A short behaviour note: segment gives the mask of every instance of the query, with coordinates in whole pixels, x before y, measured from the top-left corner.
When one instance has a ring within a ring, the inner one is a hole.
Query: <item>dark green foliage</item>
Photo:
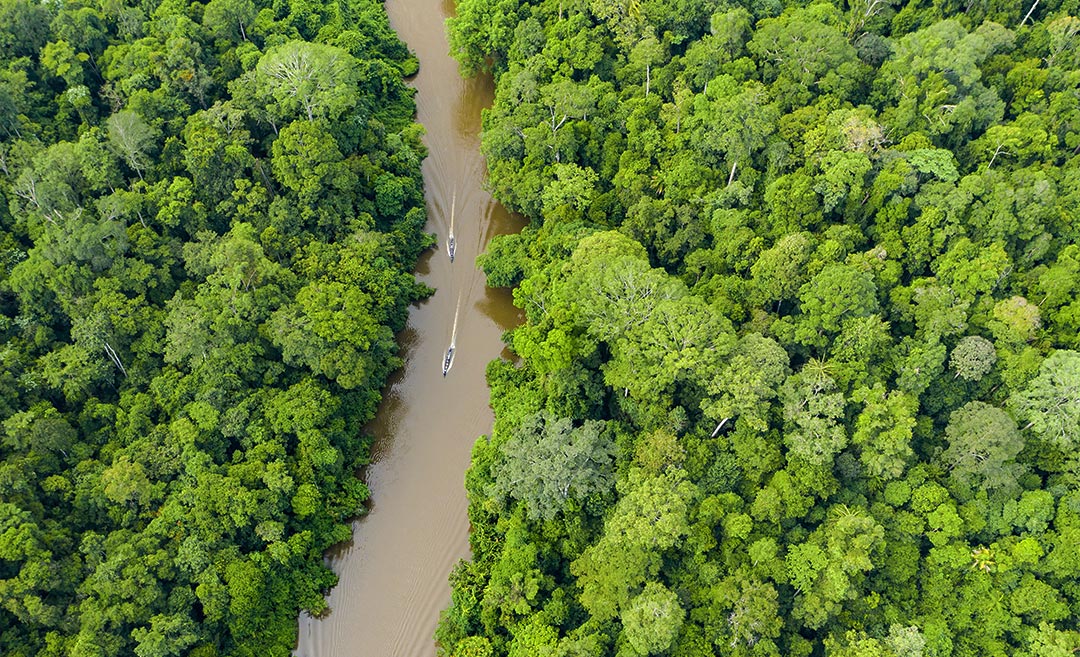
[[[385,377],[398,363],[394,332],[403,328],[408,305],[427,293],[409,274],[426,240],[419,165],[423,152],[404,75],[415,72],[416,63],[391,31],[381,6],[366,0],[267,4],[249,0],[212,0],[207,3],[39,2],[0,0],[0,415],[0,653],[7,655],[286,656],[295,645],[297,613],[323,611],[325,592],[337,579],[322,561],[326,547],[349,538],[349,519],[361,512],[368,493],[355,471],[368,458],[359,427],[372,417]]]
[[[728,2],[713,6],[674,1],[462,0],[449,32],[463,70],[494,72],[496,104],[484,117],[483,147],[496,197],[533,222],[521,235],[498,239],[481,262],[492,284],[511,287],[528,320],[508,337],[520,360],[488,369],[496,420],[491,442],[479,441],[468,478],[474,559],[458,568],[453,603],[437,636],[446,655],[900,656],[1065,655],[1080,650],[1080,515],[1077,511],[1080,361],[1080,177],[1080,9],[1075,2]],[[508,472],[570,482],[564,467],[581,453],[573,432],[600,422],[615,438],[614,484],[543,507],[552,496],[543,484],[509,490]]]

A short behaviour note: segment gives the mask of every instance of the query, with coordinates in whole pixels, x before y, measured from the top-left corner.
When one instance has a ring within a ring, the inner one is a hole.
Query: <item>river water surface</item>
[[[484,374],[486,363],[502,353],[501,333],[521,320],[506,290],[488,290],[474,260],[493,235],[515,231],[521,226],[484,191],[485,165],[479,151],[480,111],[491,104],[493,89],[490,79],[461,80],[456,62],[449,57],[444,22],[453,10],[453,0],[388,0],[391,25],[420,59],[420,70],[414,81],[419,122],[425,126],[429,154],[423,165],[429,221],[426,229],[439,235],[439,247],[425,255],[418,267],[419,278],[438,292],[410,311],[407,328],[399,337],[406,366],[391,379],[377,417],[365,430],[376,437],[371,462],[363,476],[372,493],[369,513],[354,523],[354,539],[328,556],[341,581],[329,595],[330,614],[320,619],[301,616],[297,655],[305,657],[431,657],[436,654],[432,636],[441,610],[449,603],[448,575],[456,561],[468,555],[466,503],[463,483],[473,441],[491,430],[492,420]],[[460,310],[453,366],[445,378],[442,374],[442,360],[450,341],[459,298]],[[455,210],[456,258],[451,265],[445,245],[453,203]]]

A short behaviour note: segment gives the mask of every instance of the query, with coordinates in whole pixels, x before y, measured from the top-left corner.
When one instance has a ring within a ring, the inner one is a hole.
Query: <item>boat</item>
[[[442,367],[442,374],[444,378],[452,367],[456,344],[456,337],[461,300],[461,295],[459,293],[455,309],[455,314],[453,324],[451,341],[443,360]]]
[[[448,349],[444,358],[442,369],[442,375],[445,377],[450,369],[452,362],[455,348],[452,344]]]

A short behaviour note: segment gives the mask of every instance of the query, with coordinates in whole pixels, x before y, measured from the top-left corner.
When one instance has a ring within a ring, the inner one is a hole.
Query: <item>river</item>
[[[330,613],[319,619],[301,616],[296,654],[303,657],[431,657],[436,654],[432,636],[441,610],[449,603],[448,575],[458,559],[468,556],[466,501],[463,485],[472,445],[477,437],[490,431],[493,419],[484,374],[486,364],[502,353],[501,333],[521,321],[507,290],[489,290],[474,260],[493,235],[516,231],[522,226],[485,192],[486,167],[479,150],[480,111],[491,104],[494,90],[490,78],[463,80],[448,50],[443,21],[453,10],[453,0],[390,0],[386,5],[392,26],[420,59],[420,71],[411,83],[416,88],[417,118],[425,127],[429,154],[422,167],[429,215],[427,230],[438,234],[439,246],[422,258],[417,271],[419,278],[438,292],[411,309],[407,326],[398,339],[406,365],[391,378],[377,417],[365,430],[376,437],[371,462],[363,474],[372,494],[368,513],[354,523],[353,541],[334,550],[327,558],[341,579],[329,596]],[[444,379],[441,367],[460,297],[460,314],[453,366]],[[450,263],[445,243],[454,204],[456,256]]]

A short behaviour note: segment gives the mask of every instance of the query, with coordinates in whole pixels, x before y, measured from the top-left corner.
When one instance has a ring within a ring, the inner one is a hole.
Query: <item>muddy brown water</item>
[[[490,78],[463,80],[448,53],[444,22],[453,10],[453,0],[390,0],[386,5],[392,26],[420,59],[420,71],[411,83],[417,90],[418,121],[425,126],[429,155],[422,165],[429,218],[427,230],[438,235],[439,245],[423,257],[418,268],[419,278],[438,292],[410,310],[407,328],[398,338],[406,364],[389,382],[377,418],[364,430],[376,437],[371,462],[363,474],[372,494],[368,513],[353,523],[353,541],[334,550],[327,558],[341,579],[328,598],[330,612],[323,618],[300,617],[297,655],[303,657],[431,657],[436,654],[433,635],[440,611],[449,603],[448,576],[457,560],[468,555],[466,503],[463,480],[475,438],[489,432],[493,421],[484,373],[487,362],[502,354],[501,333],[521,321],[507,290],[489,290],[474,260],[492,236],[519,230],[523,222],[511,216],[485,192],[486,167],[479,150],[480,111],[492,102],[493,88]],[[459,295],[460,309],[453,366],[445,378],[442,374],[442,361],[450,342]],[[445,244],[455,197],[455,261],[450,263]]]

